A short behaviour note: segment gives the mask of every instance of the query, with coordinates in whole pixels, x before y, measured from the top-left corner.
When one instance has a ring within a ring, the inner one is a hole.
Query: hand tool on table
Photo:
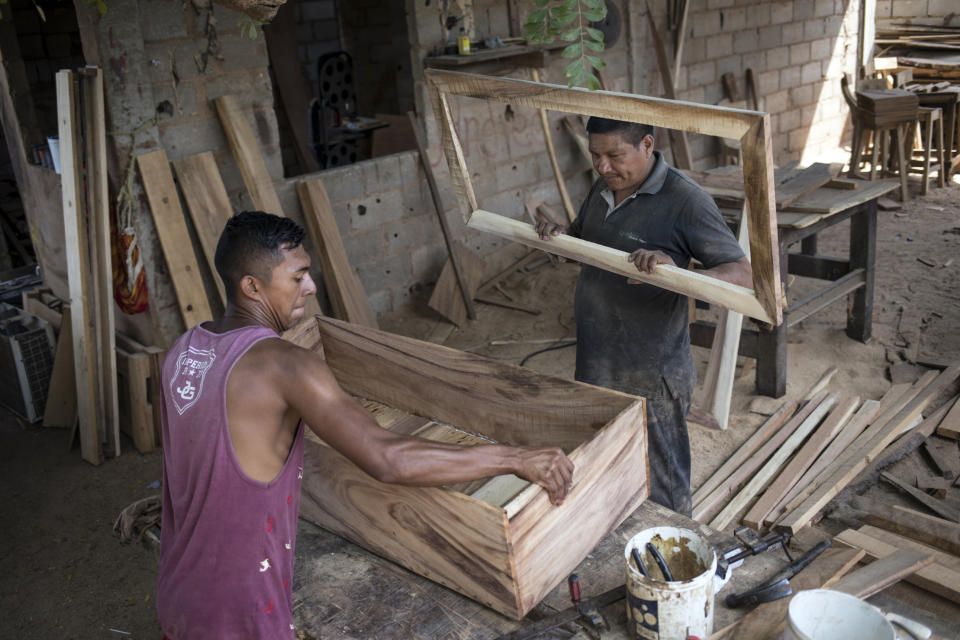
[[[726,605],[731,608],[754,605],[765,602],[769,602],[793,594],[788,580],[798,573],[832,545],[828,539],[816,545],[803,555],[760,585],[750,590],[735,594],[728,595],[725,600]]]
[[[501,636],[495,640],[528,640],[544,633],[549,630],[584,617],[581,611],[594,611],[599,612],[599,610],[624,598],[625,594],[625,585],[621,585],[595,597],[581,601],[579,604],[546,617],[530,625]]]
[[[730,571],[741,563],[746,558],[753,555],[757,555],[765,551],[778,548],[782,548],[789,562],[794,562],[786,546],[790,538],[790,533],[772,533],[760,539],[753,530],[745,526],[740,526],[734,532],[735,537],[744,544],[722,554],[717,563],[716,576],[725,581]]]

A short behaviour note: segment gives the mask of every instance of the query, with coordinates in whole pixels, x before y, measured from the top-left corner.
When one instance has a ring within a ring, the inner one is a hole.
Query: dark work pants
[[[689,440],[685,418],[690,406],[690,396],[682,394],[674,394],[662,379],[655,397],[647,397],[647,415],[648,449],[651,488],[650,499],[657,503],[689,517],[692,510],[690,485],[691,459]]]

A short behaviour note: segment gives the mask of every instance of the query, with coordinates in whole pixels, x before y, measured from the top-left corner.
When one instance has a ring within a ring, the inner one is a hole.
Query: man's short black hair
[[[639,147],[643,138],[647,135],[653,136],[654,128],[650,125],[598,117],[590,117],[587,123],[586,129],[588,133],[606,134],[615,133],[619,134],[624,141],[639,149]]]
[[[305,230],[291,219],[259,211],[245,211],[236,214],[228,220],[218,242],[215,254],[215,267],[224,285],[227,299],[233,301],[240,281],[245,275],[251,275],[266,283],[270,282],[273,268],[283,260],[283,251],[294,249],[302,244]]]

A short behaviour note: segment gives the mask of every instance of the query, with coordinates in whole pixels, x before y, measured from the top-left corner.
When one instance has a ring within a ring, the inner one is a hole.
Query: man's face
[[[618,132],[604,134],[598,133],[589,133],[589,146],[595,170],[604,178],[608,188],[615,193],[627,190],[634,191],[643,183],[652,168],[654,141],[651,135],[644,136],[637,148],[624,140]]]
[[[264,299],[275,322],[285,330],[293,326],[304,316],[307,297],[316,293],[316,287],[309,273],[310,258],[302,245],[293,249],[283,250],[283,260],[273,268],[270,282],[263,285]]]

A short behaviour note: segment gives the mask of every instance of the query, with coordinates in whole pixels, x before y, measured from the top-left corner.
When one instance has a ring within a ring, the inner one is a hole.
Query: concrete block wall
[[[675,82],[679,99],[715,105],[724,97],[720,77],[729,71],[734,74],[743,97],[747,98],[745,69],[752,68],[756,77],[760,109],[770,113],[775,163],[794,161],[809,164],[840,146],[846,132],[848,113],[840,89],[841,74],[855,72],[859,2],[848,0],[707,0],[691,4],[681,68]],[[697,168],[710,168],[717,163],[718,146],[715,139],[691,135],[691,148]],[[659,96],[659,76],[653,73],[649,89]],[[666,17],[655,10],[656,24],[665,24]],[[668,47],[672,48],[672,39],[667,36]],[[652,58],[652,48],[646,57]]]
[[[951,14],[957,14],[960,7],[955,0],[877,0],[875,13],[878,26],[890,21],[899,21],[912,18],[944,18]],[[956,25],[959,19],[955,16],[952,24]]]
[[[295,11],[295,18],[297,26],[296,35],[300,62],[304,77],[308,79],[308,93],[315,96],[318,79],[317,70],[317,60],[325,54],[342,50],[341,31],[336,0],[292,0]]]

